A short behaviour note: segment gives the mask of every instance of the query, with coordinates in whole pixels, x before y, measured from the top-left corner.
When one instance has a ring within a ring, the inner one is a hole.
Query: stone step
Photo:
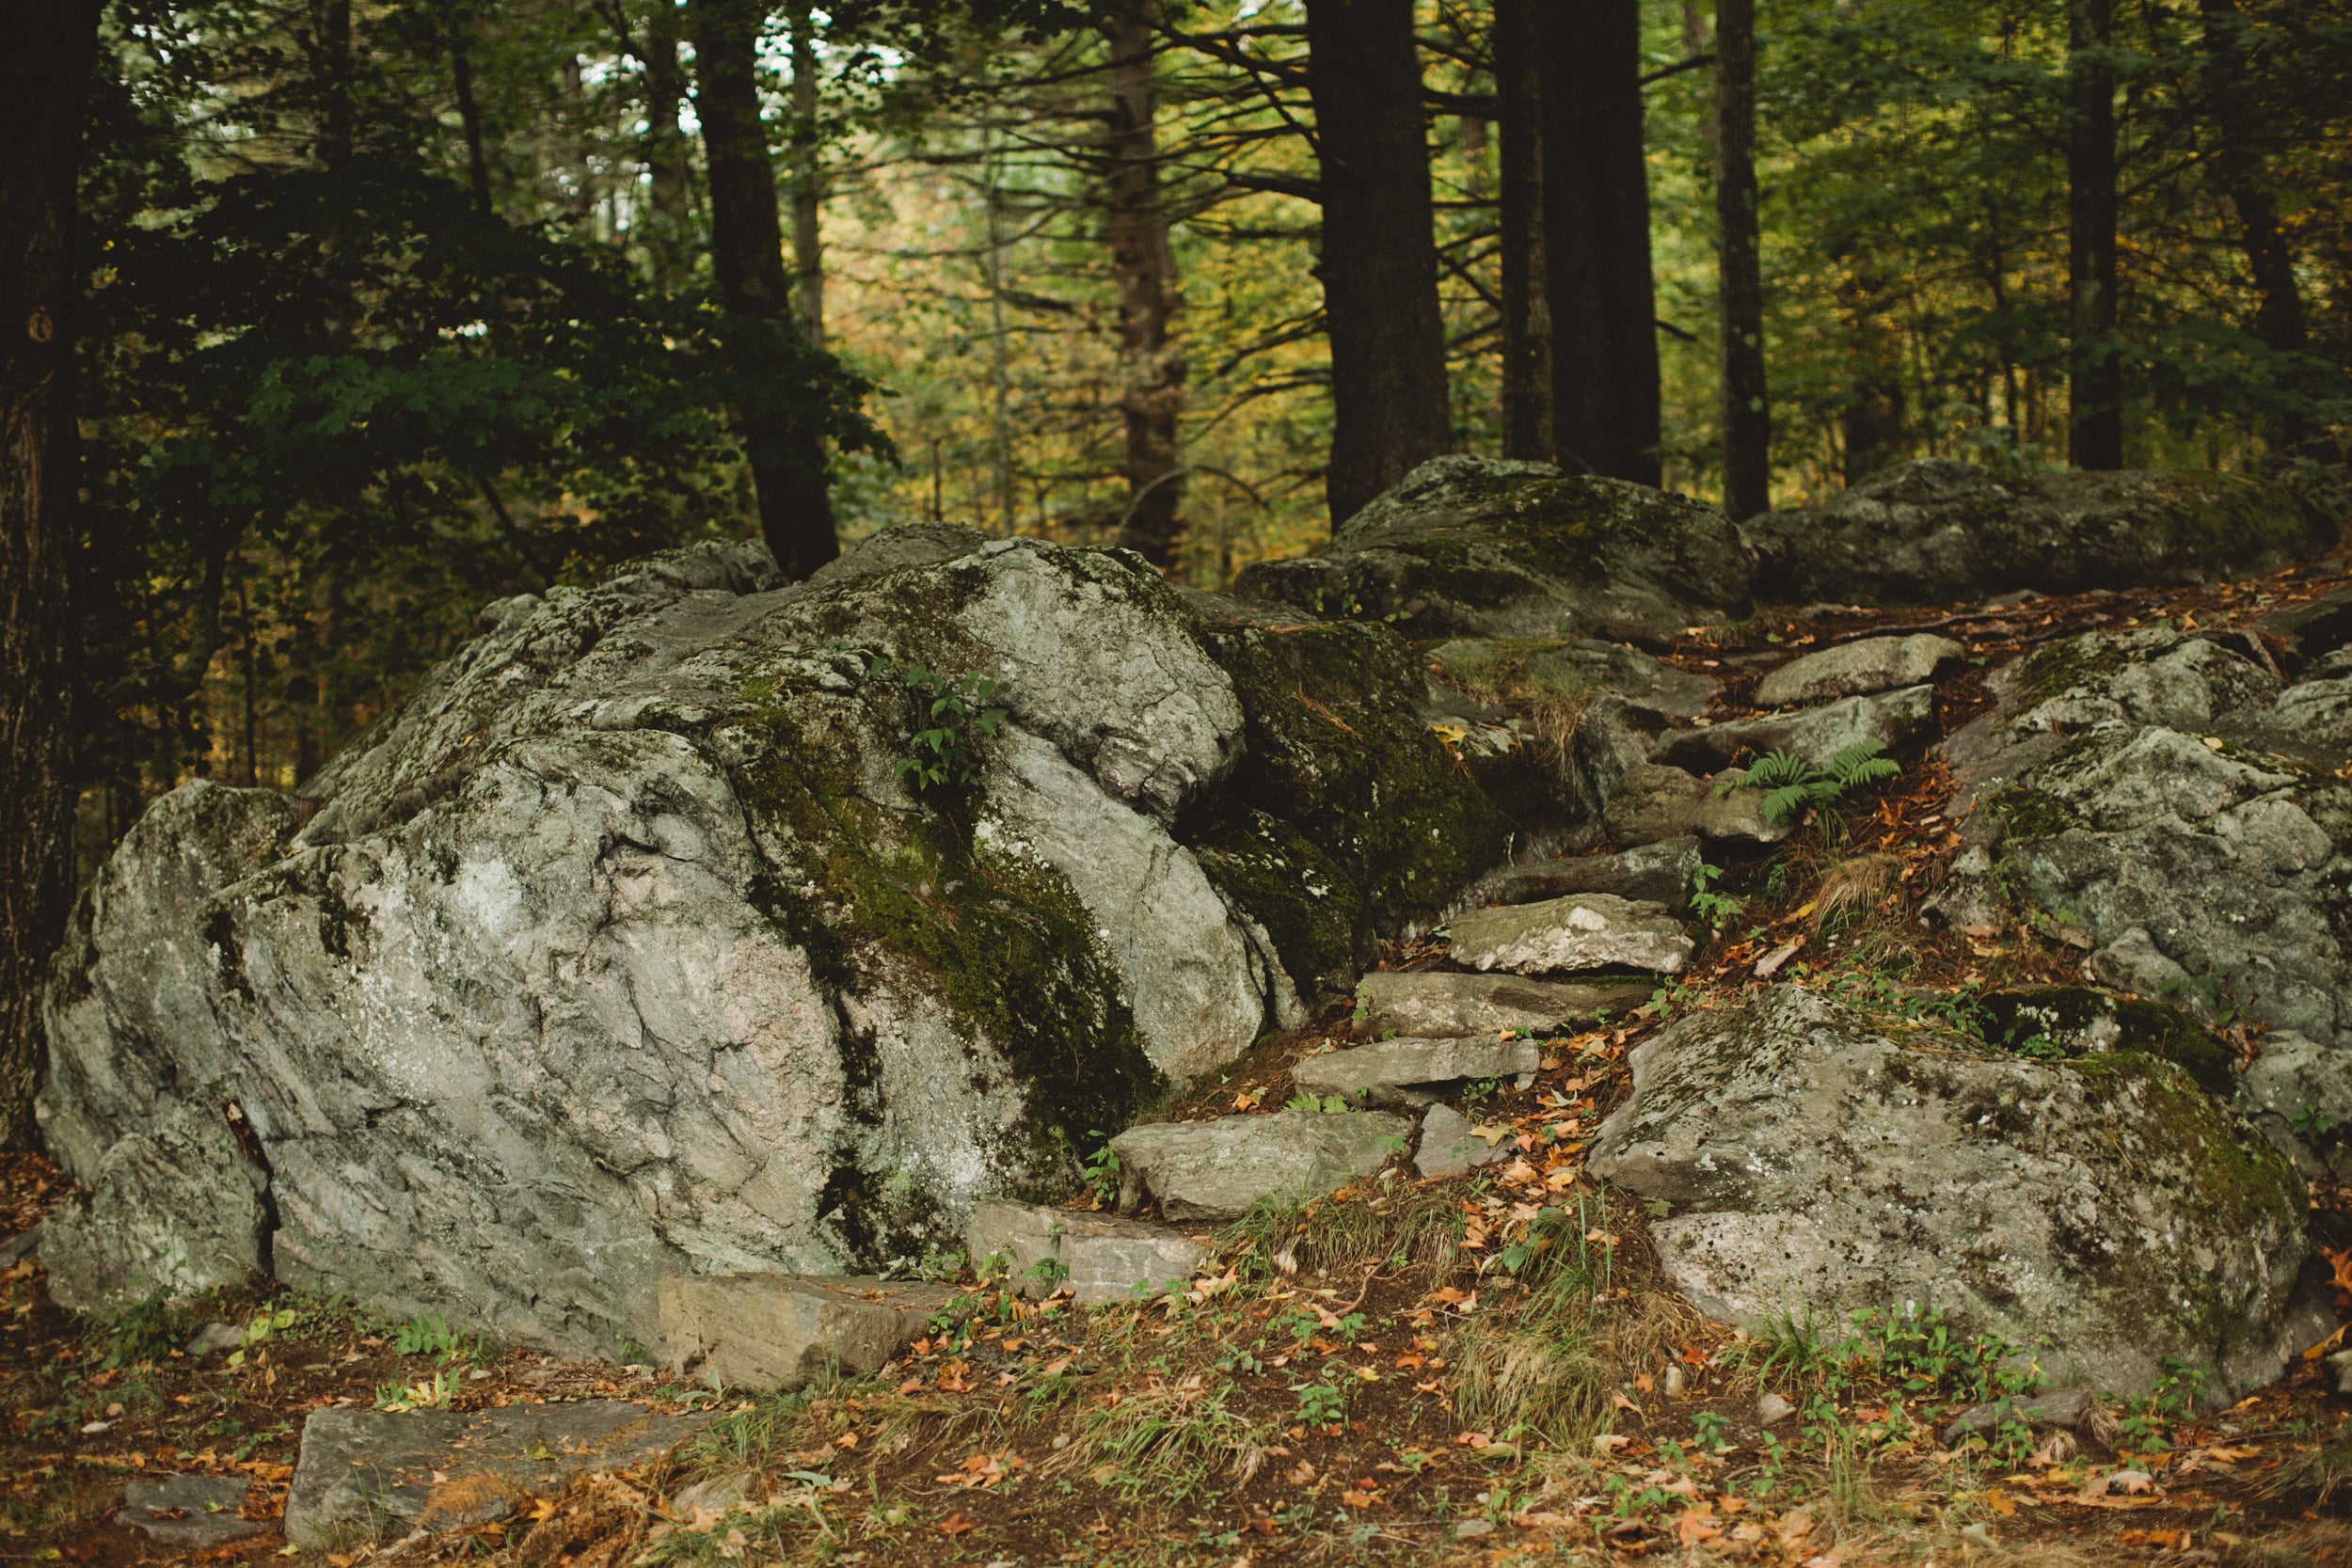
[[[1924,633],[1860,640],[1803,656],[1767,674],[1756,689],[1756,701],[1758,706],[1772,708],[1821,703],[1929,682],[1942,670],[1955,665],[1966,655],[1963,644],[1948,638]]]
[[[1729,769],[1709,781],[1682,768],[1652,762],[1628,768],[1610,787],[1604,808],[1604,825],[1611,841],[1621,846],[1645,846],[1692,833],[1709,842],[1777,843],[1794,830],[1792,823],[1770,823],[1763,818],[1761,790],[1730,788],[1745,778],[1744,770]],[[1704,732],[1677,732],[1678,736]]]
[[[1587,893],[1603,893],[1629,899],[1653,901],[1677,911],[1685,906],[1702,858],[1698,837],[1688,833],[1613,853],[1535,862],[1504,868],[1485,879],[1477,891],[1494,903],[1518,905]]]
[[[1272,1116],[1234,1116],[1202,1123],[1160,1123],[1131,1128],[1109,1145],[1120,1157],[1124,1180],[1120,1202],[1121,1212],[1132,1212],[1146,1193],[1158,1200],[1165,1218],[1177,1222],[1232,1219],[1267,1197],[1308,1198],[1322,1196],[1375,1170],[1409,1137],[1412,1124],[1401,1116],[1371,1111],[1338,1113],[1287,1111]]]
[[[115,1522],[140,1530],[159,1544],[182,1551],[201,1552],[267,1531],[269,1526],[240,1513],[251,1484],[246,1477],[185,1474],[152,1477],[126,1483],[124,1504]]]
[[[1482,1035],[1442,1038],[1399,1037],[1308,1057],[1291,1068],[1292,1080],[1301,1091],[1385,1106],[1415,1109],[1431,1103],[1454,1084],[1498,1079],[1518,1079],[1538,1070],[1542,1051],[1534,1040]]]
[[[314,1411],[306,1420],[282,1526],[290,1545],[307,1550],[353,1547],[421,1529],[442,1531],[509,1516],[523,1495],[548,1496],[580,1471],[622,1469],[663,1453],[716,1418],[710,1411],[665,1416],[628,1401],[601,1400],[464,1412],[421,1410],[396,1413],[336,1408]]]
[[[1603,894],[1587,894],[1525,905],[1501,907],[1464,913],[1450,921],[1453,959],[1470,968],[1532,974],[1624,968],[1673,974],[1684,969],[1695,945],[1680,925],[1660,903],[1629,900]]]
[[[752,1273],[722,1275],[682,1275],[664,1278],[659,1287],[660,1322],[678,1371],[696,1368],[715,1386],[765,1392],[800,1387],[823,1374],[830,1365],[852,1374],[871,1373],[929,1327],[930,1315],[946,1307],[955,1292],[947,1287],[859,1276]]]
[[[1354,1026],[1359,1035],[1438,1037],[1526,1030],[1541,1036],[1570,1030],[1602,1012],[1616,1017],[1646,1002],[1655,987],[1645,982],[1578,982],[1540,980],[1506,974],[1425,972],[1367,974],[1359,979]]]
[[[973,1268],[999,1259],[1011,1285],[1032,1299],[1041,1299],[1063,1286],[1081,1306],[1164,1293],[1186,1287],[1209,1254],[1200,1241],[1168,1228],[1105,1215],[1004,1200],[983,1200],[976,1204],[964,1236]]]
[[[1932,733],[1934,724],[1934,688],[1922,684],[1870,695],[1846,698],[1826,705],[1674,733],[1652,755],[1656,764],[1711,772],[1742,758],[1778,751],[1792,752],[1816,766],[1825,766],[1836,752],[1856,742],[1872,741],[1890,751]]]
[[[1473,1133],[1471,1121],[1458,1110],[1444,1104],[1432,1105],[1423,1116],[1415,1160],[1416,1172],[1424,1179],[1451,1178],[1467,1174],[1470,1170],[1505,1158],[1508,1147],[1500,1141],[1492,1143]]]

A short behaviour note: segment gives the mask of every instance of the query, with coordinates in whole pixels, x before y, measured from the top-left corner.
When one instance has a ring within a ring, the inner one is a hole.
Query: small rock
[[[1672,974],[1683,970],[1693,948],[1692,939],[1661,905],[1593,893],[1533,904],[1472,911],[1455,917],[1451,924],[1453,957],[1457,962],[1483,970],[1502,969],[1529,974],[1622,967]]]
[[[1319,1196],[1379,1168],[1393,1149],[1401,1148],[1411,1125],[1405,1118],[1382,1112],[1321,1113],[1287,1110],[1275,1116],[1234,1116],[1202,1123],[1157,1123],[1132,1128],[1111,1141],[1126,1179],[1120,1207],[1129,1211],[1146,1191],[1158,1199],[1165,1216],[1178,1222],[1236,1218],[1262,1199],[1278,1195],[1301,1198]]]
[[[240,1349],[246,1342],[244,1331],[235,1325],[216,1320],[207,1323],[195,1334],[183,1349],[185,1355],[196,1357]]]
[[[24,1230],[0,1241],[0,1268],[10,1267],[38,1247],[43,1227],[37,1224]]]
[[[1445,1179],[1458,1176],[1504,1157],[1502,1148],[1473,1134],[1471,1122],[1458,1110],[1440,1103],[1430,1107],[1423,1115],[1415,1164],[1416,1172],[1423,1179]]]
[[[2341,1394],[2352,1394],[2352,1350],[2336,1352],[2325,1358],[2324,1364],[2334,1377],[2336,1391]]]
[[[1758,706],[1773,708],[1816,704],[1929,682],[1942,669],[1961,659],[1966,651],[1959,641],[1931,634],[1869,639],[1838,645],[1799,657],[1766,675],[1756,689],[1756,701]]]
[[[699,1363],[704,1376],[717,1386],[765,1392],[802,1386],[834,1366],[850,1373],[872,1373],[927,1328],[930,1314],[946,1307],[953,1292],[942,1287],[863,1277],[756,1273],[724,1275],[673,1275],[660,1282],[659,1302],[662,1332],[672,1347],[674,1367],[681,1372]]]
[[[1677,911],[1687,904],[1692,882],[1702,859],[1698,838],[1687,833],[1615,853],[1537,862],[1505,868],[1486,879],[1483,890],[1495,903],[1521,904],[1585,893],[1602,893],[1634,900],[1654,901]]]
[[[284,1513],[283,1530],[290,1544],[308,1550],[357,1544],[418,1528],[449,1529],[507,1516],[521,1494],[550,1495],[571,1476],[585,1470],[618,1470],[654,1458],[712,1421],[714,1414],[659,1415],[628,1401],[599,1400],[569,1403],[511,1406],[476,1412],[423,1411],[391,1413],[335,1408],[315,1411],[307,1418]]]
[[[1022,1293],[1040,1300],[1065,1284],[1075,1301],[1086,1305],[1181,1290],[1195,1275],[1207,1250],[1189,1237],[1167,1228],[1103,1215],[1001,1200],[983,1200],[976,1205],[965,1233],[967,1251],[976,1267],[986,1258],[1001,1257]]]
[[[1392,1107],[1418,1107],[1435,1101],[1443,1086],[1458,1083],[1516,1077],[1535,1071],[1541,1066],[1541,1049],[1530,1039],[1502,1040],[1488,1035],[1443,1039],[1401,1037],[1306,1058],[1292,1067],[1292,1080],[1301,1091]]]
[[[2061,1389],[2026,1398],[2006,1399],[1974,1406],[1945,1425],[1941,1437],[1947,1447],[1954,1446],[1971,1435],[1992,1433],[2007,1421],[2022,1421],[2032,1427],[2076,1429],[2093,1410],[2094,1397],[2084,1389]]]
[[[1960,1533],[1963,1539],[1972,1544],[1988,1551],[1999,1549],[1997,1541],[1984,1523],[1976,1522],[1963,1527]]]
[[[1492,1534],[1497,1528],[1493,1521],[1480,1518],[1459,1520],[1452,1527],[1452,1532],[1456,1539],[1471,1539]]]
[[[690,1519],[699,1513],[725,1513],[749,1498],[757,1477],[747,1471],[733,1471],[707,1478],[678,1491],[672,1499],[671,1512],[679,1517]]]
[[[188,1474],[132,1481],[125,1486],[125,1501],[116,1522],[142,1531],[161,1545],[199,1552],[264,1532],[268,1525],[242,1517],[239,1513],[250,1484],[245,1478]]]
[[[1565,1030],[1605,1012],[1613,1017],[1645,1003],[1653,988],[1641,983],[1549,981],[1513,975],[1422,972],[1367,974],[1358,984],[1357,1033],[1376,1037],[1388,1033],[1424,1038],[1527,1030],[1541,1036]]]
[[[1791,752],[1819,767],[1848,747],[1860,742],[1875,742],[1889,752],[1931,733],[1934,723],[1934,688],[1922,684],[1867,696],[1852,697],[1804,710],[1678,732],[1654,754],[1655,763],[1705,771],[1724,768],[1742,757],[1778,751]]]
[[[1776,1392],[1766,1391],[1756,1402],[1756,1415],[1759,1425],[1768,1428],[1777,1424],[1794,1415],[1797,1407],[1789,1401]]]

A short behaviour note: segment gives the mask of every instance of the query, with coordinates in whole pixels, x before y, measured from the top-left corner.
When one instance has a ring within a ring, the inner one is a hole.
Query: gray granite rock
[[[1613,693],[1634,706],[1670,717],[1692,718],[1706,713],[1722,689],[1719,681],[1684,671],[1626,644],[1591,639],[1561,641],[1483,638],[1452,640],[1430,651],[1428,659],[1445,677],[1477,692],[1511,692],[1574,703],[1603,693]]]
[[[710,1412],[666,1416],[621,1400],[511,1406],[475,1412],[419,1411],[393,1413],[337,1408],[315,1411],[307,1418],[284,1514],[284,1533],[291,1545],[312,1551],[371,1544],[420,1528],[438,1531],[506,1517],[521,1495],[548,1496],[582,1470],[619,1470],[660,1455],[716,1418]]]
[[[1518,1077],[1538,1070],[1542,1050],[1532,1038],[1502,1039],[1494,1034],[1446,1038],[1399,1037],[1310,1056],[1293,1065],[1292,1081],[1300,1090],[1320,1096],[1337,1096],[1351,1102],[1398,1108],[1416,1108],[1429,1103],[1452,1085],[1462,1083]]]
[[[1991,1332],[2038,1352],[2052,1380],[2136,1395],[2152,1389],[2168,1355],[2210,1369],[2207,1396],[2227,1400],[2276,1377],[2286,1359],[2325,1332],[2296,1294],[2308,1243],[2303,1185],[2257,1133],[2170,1063],[2124,1052],[2053,1063],[2017,1057],[1940,1027],[1855,1010],[1786,984],[1743,1006],[1686,1014],[1633,1052],[1633,1094],[1601,1127],[1589,1166],[1614,1186],[1673,1210],[1649,1227],[1665,1275],[1705,1313],[1753,1328],[1784,1318],[1836,1324],[1859,1308],[1938,1310],[1961,1333]]]
[[[251,1483],[244,1477],[184,1474],[126,1482],[124,1505],[116,1522],[139,1530],[160,1544],[183,1551],[204,1551],[268,1531],[268,1524],[242,1516],[240,1511]]]
[[[1645,982],[1578,982],[1543,980],[1505,974],[1424,972],[1366,974],[1358,984],[1357,1034],[1445,1037],[1524,1030],[1542,1036],[1570,1030],[1603,1014],[1618,1017],[1647,1001],[1653,988]]]
[[[1793,832],[1793,824],[1765,821],[1760,791],[1737,787],[1746,776],[1743,769],[1728,768],[1709,781],[1677,767],[1644,763],[1625,770],[1607,796],[1604,822],[1610,840],[1622,846],[1643,846],[1691,835],[1713,842],[1777,843]]]
[[[1692,881],[1702,862],[1701,845],[1695,834],[1685,834],[1612,853],[1525,863],[1499,869],[1482,880],[1473,891],[1497,904],[1521,904],[1581,894],[1603,893],[1632,900],[1652,901],[1678,911],[1687,904]]]
[[[1485,971],[1498,969],[1529,974],[1624,968],[1671,974],[1683,970],[1694,947],[1691,937],[1662,905],[1624,899],[1604,894],[1586,894],[1532,904],[1499,907],[1458,914],[1450,924],[1454,961]]]
[[[851,1375],[874,1372],[928,1327],[931,1314],[946,1307],[954,1292],[941,1286],[854,1276],[813,1276],[773,1273],[664,1278],[659,1291],[660,1323],[675,1370],[696,1372],[716,1386],[765,1392],[799,1387],[835,1368]]]
[[[1470,1119],[1450,1105],[1436,1104],[1423,1113],[1415,1158],[1415,1170],[1424,1180],[1445,1179],[1468,1174],[1470,1170],[1504,1158],[1506,1150],[1502,1144],[1474,1135]]]
[[[1393,1151],[1403,1148],[1412,1124],[1401,1117],[1373,1110],[1332,1114],[1286,1110],[1273,1116],[1235,1116],[1200,1123],[1156,1123],[1132,1128],[1110,1142],[1120,1160],[1124,1181],[1120,1208],[1131,1212],[1146,1194],[1156,1199],[1166,1218],[1179,1223],[1236,1218],[1265,1198],[1298,1200],[1322,1196],[1379,1168]]]
[[[1677,732],[1653,753],[1660,764],[1708,772],[1772,752],[1788,752],[1817,766],[1826,765],[1836,753],[1854,744],[1874,743],[1890,752],[1931,735],[1935,724],[1934,688],[1921,684],[1869,695],[1845,698],[1820,706]]]
[[[55,1204],[44,1221],[39,1248],[53,1300],[73,1311],[100,1311],[161,1291],[177,1300],[250,1281],[262,1268],[267,1214],[262,1198],[267,1179],[246,1156],[220,1108],[199,1101],[159,1105],[155,1118],[114,1142],[88,1172],[94,1191],[70,1193]]]
[[[966,1252],[976,1269],[991,1259],[1002,1259],[1005,1275],[1025,1295],[1041,1300],[1063,1286],[1081,1306],[1159,1294],[1184,1288],[1208,1256],[1205,1244],[1175,1230],[1105,1215],[1003,1200],[977,1203],[966,1230]]]
[[[1853,641],[1800,657],[1768,673],[1756,688],[1756,702],[1761,707],[1804,706],[1931,682],[1939,673],[1960,661],[1966,652],[1963,644],[1949,638],[1926,633]]]

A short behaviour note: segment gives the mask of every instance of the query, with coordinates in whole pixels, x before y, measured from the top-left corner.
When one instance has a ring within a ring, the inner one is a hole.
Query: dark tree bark
[[[1502,456],[1549,462],[1554,454],[1551,349],[1543,237],[1540,100],[1535,67],[1532,8],[1544,0],[1495,0],[1493,44],[1500,125],[1498,198],[1501,254],[1502,421]]]
[[[1156,74],[1152,32],[1158,0],[1116,0],[1104,29],[1110,53],[1106,187],[1106,228],[1119,307],[1120,395],[1128,503],[1118,542],[1165,569],[1173,565],[1183,531],[1184,481],[1177,458],[1178,420],[1185,397],[1187,365],[1171,344],[1171,324],[1182,300],[1161,194],[1156,139]]]
[[[657,0],[647,27],[643,55],[647,110],[647,127],[644,154],[649,183],[650,220],[648,251],[654,280],[666,285],[681,281],[691,271],[691,210],[688,178],[688,144],[679,121],[687,84],[680,57],[679,17],[673,0]]]
[[[76,500],[76,438],[71,383],[75,296],[72,257],[85,96],[96,53],[100,0],[48,0],[21,10],[0,70],[0,131],[9,153],[0,164],[0,1145],[25,1146],[34,1136],[30,1107],[43,1053],[40,1003],[47,967],[68,913],[73,888],[70,627]]]
[[[1412,0],[1310,0],[1307,9],[1308,73],[1320,163],[1321,255],[1315,270],[1324,286],[1335,418],[1326,493],[1334,530],[1422,462],[1446,451],[1451,444],[1442,318],[1439,308],[1432,200]]]
[[[1846,393],[1840,416],[1841,476],[1849,487],[1904,456],[1907,435],[1907,404],[1898,341],[1883,318],[1879,285],[1865,265],[1849,258],[1838,289],[1843,324]]]
[[[2069,0],[2069,219],[2071,463],[2080,469],[2111,469],[2122,467],[2122,369],[2117,341],[2118,210],[2113,70],[2105,53],[2111,42],[2112,0]]]
[[[1769,509],[1771,420],[1764,348],[1758,198],[1754,159],[1756,38],[1754,0],[1717,0],[1714,127],[1720,295],[1720,338],[1725,512],[1742,520]]]
[[[806,343],[821,349],[825,342],[824,306],[825,273],[820,228],[825,188],[818,132],[818,83],[812,8],[806,0],[797,0],[792,8],[790,44],[793,166],[790,180],[796,317]]]
[[[713,267],[739,359],[746,367],[775,366],[784,349],[800,348],[784,254],[774,174],[759,112],[755,47],[767,15],[764,0],[692,0],[688,13],[699,76],[696,99],[708,168]],[[820,431],[752,368],[735,401],[734,422],[753,474],[765,537],[786,576],[797,581],[839,554]]]
[[[2236,0],[2201,0],[2203,49],[2206,58],[2205,99],[2214,132],[2212,151],[2204,163],[2210,178],[2233,207],[2257,301],[2255,334],[2265,346],[2280,353],[2300,354],[2309,348],[2307,315],[2294,267],[2294,258],[2266,182],[2261,148],[2262,111],[2253,95],[2244,33],[2245,21]],[[2300,447],[2309,436],[2305,421],[2292,415],[2280,421],[2279,436],[2289,450]]]
[[[348,162],[355,146],[356,106],[352,52],[352,9],[350,0],[310,0],[315,55],[313,76],[321,99],[318,105],[317,151],[321,161],[331,167]]]
[[[463,137],[468,150],[469,182],[477,211],[486,216],[494,211],[482,119],[471,69],[468,40],[461,34],[452,39],[450,52],[453,78]]]
[[[1553,361],[1553,413],[1558,460],[1564,467],[1653,484],[1661,481],[1661,389],[1644,144],[1638,0],[1550,0],[1534,8],[1543,135],[1544,222]]]

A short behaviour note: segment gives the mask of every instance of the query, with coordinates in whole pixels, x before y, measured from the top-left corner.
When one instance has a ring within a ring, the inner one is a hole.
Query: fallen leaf
[[[940,1531],[952,1537],[977,1528],[977,1525],[972,1521],[966,1519],[959,1513],[954,1513],[936,1526]]]

